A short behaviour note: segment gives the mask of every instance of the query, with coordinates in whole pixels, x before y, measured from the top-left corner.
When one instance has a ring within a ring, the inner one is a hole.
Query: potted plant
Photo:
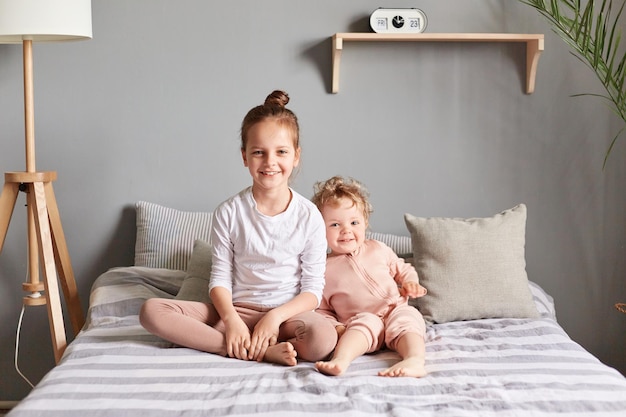
[[[533,7],[549,20],[555,33],[567,43],[578,58],[594,71],[606,90],[606,95],[590,94],[577,94],[577,96],[584,95],[594,95],[608,100],[611,108],[626,124],[626,93],[625,89],[626,69],[626,52],[620,52],[621,31],[618,23],[624,9],[626,0],[622,1],[616,10],[612,0],[589,0],[584,6],[580,0],[519,0]],[[613,147],[624,130],[623,127],[611,141],[604,158],[603,167],[604,168]],[[626,315],[626,303],[616,303],[615,308]]]
[[[606,90],[606,95],[582,93],[576,96],[587,95],[592,95],[600,97],[608,101],[613,111],[626,123],[626,93],[625,89],[626,69],[626,53],[619,51],[621,34],[618,22],[626,4],[626,0],[622,1],[618,9],[614,8],[613,0],[589,0],[584,6],[580,0],[519,0],[523,3],[533,7],[549,20],[555,33],[567,43],[578,58],[594,71]],[[603,169],[606,164],[611,151],[625,128],[622,128],[611,141],[604,158]]]

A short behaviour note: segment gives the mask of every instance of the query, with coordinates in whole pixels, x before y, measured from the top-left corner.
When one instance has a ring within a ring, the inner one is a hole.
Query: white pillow
[[[193,250],[194,243],[198,238],[210,242],[210,236],[212,220],[212,212],[186,212],[143,201],[139,201],[136,205],[136,222],[137,232],[135,250],[135,266],[172,269],[185,271]]]
[[[405,222],[410,233],[413,246],[414,264],[422,284],[428,291],[427,295],[412,301],[428,322],[443,323],[452,321],[488,318],[535,318],[540,317],[531,295],[525,266],[525,240],[526,206],[522,204],[488,218],[421,218],[405,213]]]
[[[541,317],[545,318],[549,318],[557,322],[556,311],[553,297],[551,296],[538,284],[529,280],[529,287],[536,307]]]

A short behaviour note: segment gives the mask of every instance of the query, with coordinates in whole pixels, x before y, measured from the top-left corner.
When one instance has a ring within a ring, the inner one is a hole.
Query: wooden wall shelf
[[[338,93],[339,89],[340,61],[344,42],[352,41],[367,42],[489,42],[519,42],[526,43],[526,94],[534,93],[536,73],[539,57],[544,48],[544,34],[480,33],[434,33],[400,34],[358,33],[336,33],[332,39],[332,93]]]

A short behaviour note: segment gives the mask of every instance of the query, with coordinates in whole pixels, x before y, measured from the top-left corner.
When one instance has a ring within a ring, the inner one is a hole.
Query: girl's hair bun
[[[289,97],[287,93],[281,90],[276,90],[267,96],[264,104],[265,106],[278,107],[285,107],[289,101]]]

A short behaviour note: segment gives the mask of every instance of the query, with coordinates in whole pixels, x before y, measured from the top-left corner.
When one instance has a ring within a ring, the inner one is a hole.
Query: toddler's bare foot
[[[336,359],[333,359],[329,361],[319,361],[315,363],[315,366],[321,373],[332,376],[336,376],[340,375],[347,370],[350,364]]]
[[[409,357],[399,362],[383,371],[379,371],[378,376],[397,377],[424,377],[427,373],[424,364],[424,359],[417,357]]]
[[[266,351],[263,360],[266,362],[274,363],[289,366],[295,366],[297,363],[297,353],[293,345],[289,342],[282,342],[277,344],[269,346]]]

